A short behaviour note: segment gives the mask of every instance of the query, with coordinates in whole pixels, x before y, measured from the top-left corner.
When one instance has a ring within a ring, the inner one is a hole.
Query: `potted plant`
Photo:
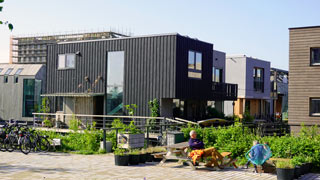
[[[128,166],[129,160],[129,155],[125,154],[126,150],[121,148],[116,148],[118,149],[115,149],[114,153],[115,161],[115,165],[120,166]]]
[[[139,162],[141,163],[145,163],[147,159],[147,154],[146,149],[141,149],[140,152]]]
[[[311,172],[312,165],[313,159],[311,156],[306,156],[305,159],[305,173],[307,173]]]
[[[293,156],[292,162],[295,167],[294,172],[294,178],[298,179],[302,174],[302,166],[303,158],[300,156],[295,156],[294,158]]]
[[[290,159],[289,161],[277,161],[276,163],[277,179],[280,180],[292,180],[294,177],[294,166]]]
[[[122,148],[139,148],[144,147],[145,135],[145,134],[134,125],[134,121],[131,121],[129,125],[125,127],[125,131],[128,131],[125,133],[119,133],[118,136],[118,143],[121,144],[122,144]]]
[[[151,155],[153,152],[153,147],[149,147],[145,150],[146,152],[146,162],[152,162],[154,157]]]
[[[130,150],[128,154],[129,154],[129,164],[132,165],[138,165],[140,161],[140,151],[138,150]]]

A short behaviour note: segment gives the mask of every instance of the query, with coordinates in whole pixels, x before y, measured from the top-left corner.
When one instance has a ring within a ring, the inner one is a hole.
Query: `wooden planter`
[[[122,148],[140,148],[144,147],[145,135],[143,134],[118,134],[118,145]]]

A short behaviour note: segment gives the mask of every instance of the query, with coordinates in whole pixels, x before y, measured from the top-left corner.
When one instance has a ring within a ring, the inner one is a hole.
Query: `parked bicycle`
[[[49,140],[45,137],[47,136],[41,136],[38,132],[33,129],[31,129],[25,125],[20,125],[16,122],[12,124],[6,123],[0,130],[0,150],[3,151],[13,152],[15,150],[20,150],[22,153],[27,154],[31,152],[32,149],[35,152],[45,152],[49,151],[50,147],[50,145]]]

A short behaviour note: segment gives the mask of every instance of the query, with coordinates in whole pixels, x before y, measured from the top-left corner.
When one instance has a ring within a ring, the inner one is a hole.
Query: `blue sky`
[[[229,54],[243,54],[265,60],[270,61],[273,67],[288,69],[289,27],[320,25],[319,18],[320,1],[314,0],[303,1],[299,0],[222,0],[218,1],[214,0],[163,0],[159,1],[145,0],[59,0],[52,1],[45,0],[5,0],[3,11],[0,15],[0,20],[9,20],[15,25],[12,34],[5,26],[0,26],[0,62],[7,62],[9,58],[9,35],[50,34],[59,32],[86,31],[99,31],[113,29],[125,32],[130,32],[136,35],[154,34],[175,32],[215,44],[213,48]]]

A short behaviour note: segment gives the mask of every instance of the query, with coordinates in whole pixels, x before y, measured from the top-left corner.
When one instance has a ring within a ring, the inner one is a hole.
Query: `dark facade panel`
[[[138,105],[137,115],[149,115],[148,101],[154,98],[175,98],[176,92],[175,86],[176,82],[175,72],[176,64],[176,35],[164,35],[162,36],[157,36],[117,39],[101,41],[83,42],[70,43],[53,45],[48,47],[48,59],[47,64],[48,68],[47,83],[47,94],[58,93],[104,93],[105,89],[105,85],[107,64],[107,51],[125,51],[124,80],[124,104],[129,104],[134,103]],[[58,54],[73,53],[80,52],[76,57],[75,69],[61,70],[57,70],[58,62]],[[101,75],[102,79],[95,83],[96,79]],[[90,80],[86,82],[86,77]]]
[[[213,54],[213,44],[211,44],[188,38],[181,36],[177,36],[177,52],[176,56],[177,61],[176,66],[177,64],[176,71],[177,71],[176,80],[177,84],[176,91],[177,98],[182,99],[208,100],[213,100],[212,81]],[[190,50],[200,52],[202,53],[202,79],[194,79],[188,78],[188,51]]]

